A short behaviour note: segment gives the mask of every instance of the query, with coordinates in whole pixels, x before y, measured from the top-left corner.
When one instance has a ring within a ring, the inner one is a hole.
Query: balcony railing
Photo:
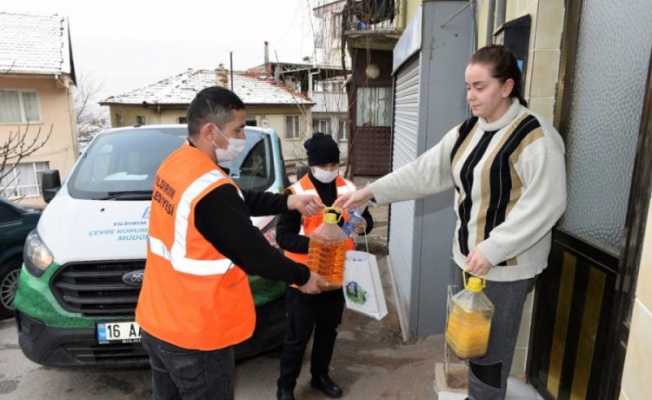
[[[347,0],[345,15],[349,18],[345,21],[345,31],[348,36],[352,36],[382,34],[400,34],[404,30],[406,21],[406,0]]]

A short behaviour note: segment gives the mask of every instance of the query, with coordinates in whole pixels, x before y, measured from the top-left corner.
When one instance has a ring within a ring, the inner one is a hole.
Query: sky
[[[302,62],[303,58],[312,56],[313,42],[309,0],[218,0],[214,1],[186,0],[170,2],[142,0],[3,0],[0,6],[0,11],[16,11],[43,14],[58,14],[69,17],[73,54],[78,84],[81,78],[97,89],[97,101],[142,87],[183,72],[189,68],[216,68],[221,62],[229,70],[232,55],[234,70],[242,70],[263,64],[265,55],[264,42],[269,41],[270,61]]]

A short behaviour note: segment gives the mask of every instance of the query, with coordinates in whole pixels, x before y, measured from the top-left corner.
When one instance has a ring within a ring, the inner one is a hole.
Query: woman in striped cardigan
[[[454,188],[456,221],[453,244],[453,257],[459,269],[476,276],[485,276],[487,283],[485,290],[495,307],[487,355],[469,361],[469,398],[476,400],[504,399],[525,299],[536,278],[546,267],[551,244],[551,229],[564,212],[566,205],[566,183],[563,139],[549,122],[528,109],[521,92],[521,74],[514,55],[502,45],[492,45],[480,49],[471,57],[465,72],[467,99],[473,116],[448,132],[441,141],[414,161],[381,178],[364,188],[339,198],[335,205],[347,208],[355,208],[373,199],[380,204],[416,199]]]

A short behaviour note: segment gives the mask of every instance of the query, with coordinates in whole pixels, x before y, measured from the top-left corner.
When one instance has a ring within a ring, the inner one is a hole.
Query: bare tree
[[[28,135],[30,127],[29,122],[22,131],[18,126],[16,132],[11,131],[5,141],[0,146],[0,193],[11,192],[13,187],[18,183],[18,176],[13,172],[21,160],[32,155],[44,146],[52,134],[53,126],[51,125],[46,135],[39,127],[35,135]]]
[[[88,76],[81,76],[80,74],[74,97],[74,108],[78,140],[80,148],[84,148],[98,132],[108,127],[106,113],[98,104],[97,97],[101,89],[101,84],[98,84]]]

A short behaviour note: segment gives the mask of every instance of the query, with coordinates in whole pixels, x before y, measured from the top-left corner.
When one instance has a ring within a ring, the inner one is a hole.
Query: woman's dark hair
[[[187,111],[188,132],[190,136],[195,136],[204,124],[209,123],[215,123],[221,130],[231,119],[231,111],[236,110],[243,110],[245,106],[242,100],[233,92],[225,88],[218,86],[211,86],[200,91],[191,102]]]
[[[503,45],[497,45],[493,44],[482,48],[476,51],[470,59],[468,64],[482,64],[489,68],[491,76],[504,84],[507,79],[512,79],[515,84],[509,97],[516,97],[523,106],[528,106],[523,96],[521,73],[515,57],[513,53]]]

